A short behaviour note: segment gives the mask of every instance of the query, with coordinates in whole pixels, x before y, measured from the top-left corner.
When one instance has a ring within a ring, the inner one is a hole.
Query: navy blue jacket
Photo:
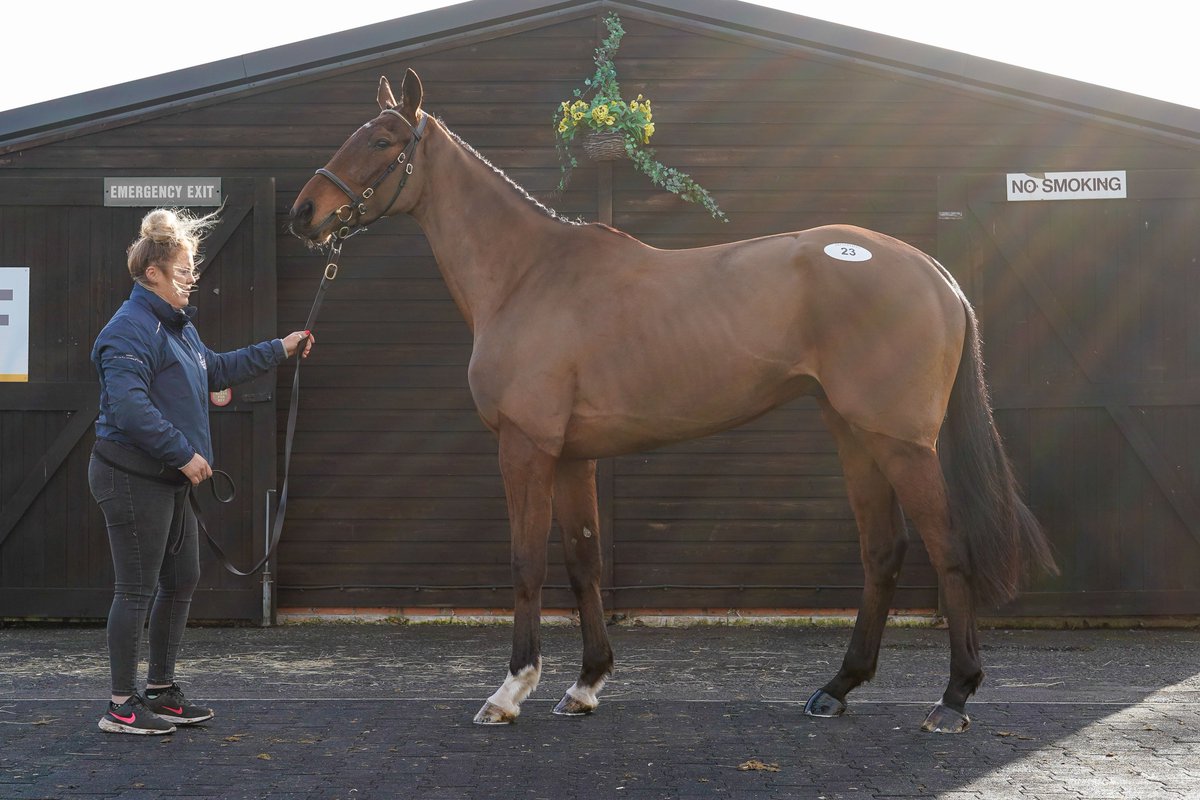
[[[141,285],[135,285],[131,294],[100,333],[90,354],[101,383],[100,411],[96,426],[96,437],[131,445],[174,468],[184,467],[197,452],[212,464],[213,459],[208,410],[209,392],[224,389],[262,375],[287,358],[282,340],[276,339],[226,353],[214,353],[203,344],[191,319],[195,307],[179,310]]]

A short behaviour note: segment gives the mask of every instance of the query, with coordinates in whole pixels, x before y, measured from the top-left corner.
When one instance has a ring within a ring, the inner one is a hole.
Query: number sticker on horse
[[[857,262],[869,260],[872,258],[872,254],[868,249],[861,245],[839,242],[828,244],[824,249],[825,254],[831,257],[839,260]]]

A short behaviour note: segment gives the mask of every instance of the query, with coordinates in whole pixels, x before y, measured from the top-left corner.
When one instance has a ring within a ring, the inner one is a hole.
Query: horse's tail
[[[966,317],[967,329],[959,367],[949,400],[946,423],[938,443],[948,490],[952,525],[966,537],[972,573],[971,583],[976,603],[987,606],[1000,605],[1016,596],[1023,574],[1036,567],[1055,575],[1059,573],[1043,530],[1018,493],[1018,486],[994,421],[987,385],[984,378],[977,318],[970,304],[959,290]]]

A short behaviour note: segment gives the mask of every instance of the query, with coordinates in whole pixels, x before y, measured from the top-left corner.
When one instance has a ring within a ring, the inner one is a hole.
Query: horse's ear
[[[403,79],[400,92],[402,101],[401,112],[406,114],[409,119],[415,120],[423,99],[423,89],[420,79],[415,71],[408,69]]]
[[[381,76],[378,89],[377,97],[377,101],[381,110],[395,108],[397,104],[386,76]]]

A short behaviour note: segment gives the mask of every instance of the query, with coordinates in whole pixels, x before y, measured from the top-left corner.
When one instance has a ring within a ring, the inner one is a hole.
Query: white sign
[[[0,267],[0,382],[28,382],[28,369],[30,306],[29,296],[30,272],[29,267]]]
[[[220,206],[222,201],[221,177],[147,177],[113,178],[105,177],[104,182],[104,206],[140,206],[144,207],[167,206],[183,207],[194,206]]]
[[[1024,173],[1015,173],[1006,175],[1007,200],[1012,201],[1078,200],[1085,199],[1118,199],[1127,197],[1127,186],[1126,171],[1111,171]]]
[[[872,254],[866,247],[850,243],[838,242],[827,245],[824,249],[825,254],[831,257],[839,260],[857,262],[869,260],[872,258]]]

